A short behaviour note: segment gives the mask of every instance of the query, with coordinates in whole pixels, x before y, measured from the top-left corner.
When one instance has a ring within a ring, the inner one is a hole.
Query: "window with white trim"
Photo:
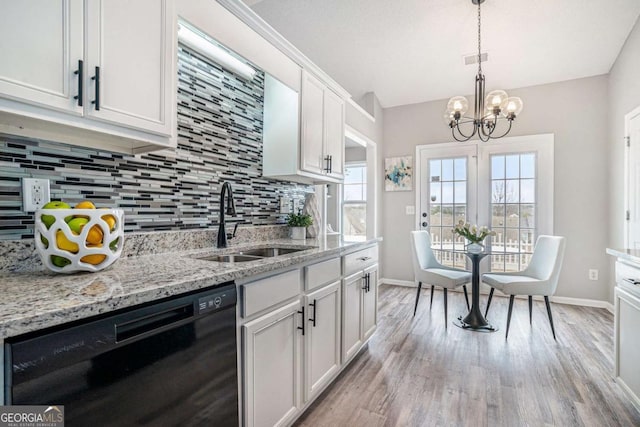
[[[367,196],[367,184],[366,180],[367,174],[367,168],[365,163],[349,163],[345,165],[345,175],[343,187],[343,217],[344,239],[351,241],[362,241],[366,240]]]

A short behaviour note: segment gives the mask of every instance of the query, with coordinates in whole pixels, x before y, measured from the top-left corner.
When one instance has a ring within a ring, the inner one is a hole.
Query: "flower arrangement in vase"
[[[306,228],[311,225],[312,225],[313,221],[311,216],[307,214],[303,214],[301,211],[297,214],[293,213],[288,214],[287,219],[287,225],[291,228],[290,237],[293,239],[304,240],[306,237]]]
[[[481,253],[484,249],[484,244],[482,243],[487,236],[495,236],[496,232],[491,230],[486,226],[479,227],[476,225],[472,225],[461,220],[460,220],[452,231],[452,233],[462,236],[470,242],[467,246],[467,251],[471,253]]]

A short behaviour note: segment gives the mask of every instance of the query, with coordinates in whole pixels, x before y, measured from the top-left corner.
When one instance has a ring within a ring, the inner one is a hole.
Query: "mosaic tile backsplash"
[[[225,217],[230,228],[235,223],[261,225],[282,223],[285,215],[279,214],[279,197],[286,197],[301,207],[306,193],[313,191],[314,187],[262,178],[262,131],[264,74],[260,71],[250,83],[207,61],[198,54],[180,46],[178,54],[178,146],[176,150],[136,155],[126,155],[56,143],[0,135],[0,240],[28,239],[33,237],[33,213],[22,212],[21,177],[50,179],[51,200],[64,200],[72,205],[86,199],[94,201],[99,207],[119,207],[125,210],[125,232],[132,232],[208,228],[218,225],[219,195],[223,181],[232,184],[237,213],[236,217]]]

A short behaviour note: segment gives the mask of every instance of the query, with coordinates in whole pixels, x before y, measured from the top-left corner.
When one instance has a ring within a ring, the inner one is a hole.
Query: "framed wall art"
[[[385,187],[385,191],[411,191],[412,189],[413,169],[411,156],[406,156],[402,157],[385,158],[385,175],[384,179]]]

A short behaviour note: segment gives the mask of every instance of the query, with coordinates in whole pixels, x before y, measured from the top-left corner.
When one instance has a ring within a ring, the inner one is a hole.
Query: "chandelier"
[[[481,4],[486,0],[471,0],[473,4],[477,4],[478,10],[478,72],[475,79],[475,100],[473,116],[466,116],[470,104],[465,96],[453,96],[448,102],[444,118],[451,130],[454,140],[461,142],[467,141],[477,134],[479,139],[486,142],[490,139],[497,139],[505,136],[510,132],[513,122],[522,110],[523,106],[522,100],[518,97],[509,97],[504,90],[494,90],[485,96],[485,77],[482,72],[481,59]],[[495,133],[498,127],[506,128],[498,137]],[[470,134],[466,134],[462,131],[461,126],[467,127]],[[507,124],[499,127],[499,122],[503,124],[506,119]]]

